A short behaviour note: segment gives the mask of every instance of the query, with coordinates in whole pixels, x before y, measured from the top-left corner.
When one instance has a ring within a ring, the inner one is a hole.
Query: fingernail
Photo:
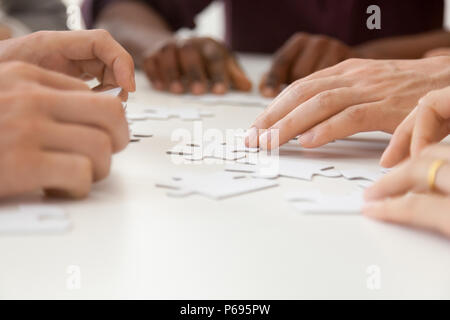
[[[163,82],[157,81],[156,81],[152,84],[154,84],[154,87],[155,89],[160,91],[164,89],[164,87],[162,83]]]
[[[245,138],[245,143],[247,147],[252,148],[256,148],[258,145],[258,134],[257,136],[258,131],[257,128],[253,127],[251,127],[247,132]]]
[[[175,81],[170,84],[170,91],[177,94],[180,94],[184,92],[184,89],[181,83],[177,81]]]
[[[227,88],[224,83],[215,83],[212,88],[212,92],[215,94],[222,94],[226,93],[227,89]]]
[[[314,133],[312,132],[307,132],[303,134],[298,138],[300,145],[306,145],[306,146],[312,143],[314,138]]]
[[[191,92],[195,95],[199,95],[204,93],[205,91],[204,85],[202,83],[198,82],[193,82],[191,86]]]

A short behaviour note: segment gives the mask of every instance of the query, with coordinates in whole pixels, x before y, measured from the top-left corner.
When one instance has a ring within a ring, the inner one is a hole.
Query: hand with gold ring
[[[432,91],[420,99],[418,105],[396,129],[389,145],[381,159],[381,166],[390,167],[395,165],[410,155],[414,157],[426,146],[440,141],[450,133],[450,86],[443,89]]]
[[[440,232],[450,237],[450,146],[440,145],[434,145],[425,149],[416,157],[407,160],[366,190],[365,195],[366,203],[363,208],[363,213],[367,216],[386,221],[430,229]]]

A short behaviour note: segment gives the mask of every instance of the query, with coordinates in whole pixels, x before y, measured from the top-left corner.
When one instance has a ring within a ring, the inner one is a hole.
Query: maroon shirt
[[[300,31],[316,34],[323,34],[339,39],[349,45],[356,45],[366,41],[380,38],[413,34],[439,29],[443,27],[444,0],[268,0],[223,0],[225,4],[226,18],[226,41],[233,50],[248,52],[274,53],[292,34]],[[195,28],[194,17],[213,1],[211,0],[140,0],[146,3],[164,17],[171,27],[176,30],[182,27]],[[92,27],[99,12],[112,2],[125,0],[85,0],[83,11],[87,27]],[[369,16],[366,12],[368,5],[377,4],[381,10],[381,30],[369,30],[366,26],[366,21]]]

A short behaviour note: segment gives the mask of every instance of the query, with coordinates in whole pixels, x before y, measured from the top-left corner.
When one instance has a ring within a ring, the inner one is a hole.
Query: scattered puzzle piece
[[[308,214],[355,214],[360,213],[363,202],[364,204],[362,193],[357,193],[346,195],[324,195],[319,192],[297,192],[288,194],[284,197],[292,204],[294,208],[300,212]]]
[[[0,211],[0,233],[19,233],[42,232],[61,232],[66,231],[71,227],[71,223],[64,210],[57,206],[45,205],[22,205],[16,210]]]
[[[234,173],[221,171],[210,174],[194,174],[188,173],[175,176],[171,181],[164,183],[157,183],[157,187],[173,189],[166,194],[172,197],[185,197],[194,194],[199,194],[209,198],[217,200],[239,195],[272,187],[279,185],[272,181],[261,179],[255,179],[247,177],[245,175]]]
[[[236,92],[233,92],[222,95],[207,94],[200,96],[185,96],[186,99],[192,100],[207,104],[211,104],[218,105],[216,104],[233,105],[263,106],[264,107],[268,105],[272,102],[272,99],[262,97],[262,96],[246,93]]]
[[[334,166],[325,162],[313,160],[297,158],[285,158],[281,156],[277,157],[268,157],[260,157],[256,159],[249,159],[239,160],[235,163],[227,164],[225,170],[227,171],[244,172],[253,173],[254,177],[273,179],[281,176],[284,177],[294,178],[308,180],[312,180],[313,176],[317,175],[329,177],[341,177],[341,173],[334,169]]]
[[[202,144],[193,143],[176,147],[166,152],[169,154],[181,155],[184,159],[192,161],[200,161],[206,159],[216,159],[232,161],[245,158],[247,153],[255,153],[259,152],[259,148],[247,148],[242,139],[238,138],[230,142],[219,142],[215,141],[210,143]]]
[[[349,180],[355,180],[360,179],[372,181],[376,181],[384,175],[384,173],[381,169],[367,168],[356,168],[352,169],[347,169],[339,170],[343,176],[345,178]]]
[[[149,129],[145,128],[140,128],[130,127],[130,136],[132,136],[136,138],[148,138],[153,137],[153,131]]]
[[[159,107],[148,107],[144,109],[147,114],[149,119],[160,120],[167,120],[171,118],[175,118],[177,117],[182,120],[189,121],[201,120],[203,116],[204,117],[209,117],[213,116],[213,113],[206,111],[201,111],[196,108],[188,107],[173,108]]]

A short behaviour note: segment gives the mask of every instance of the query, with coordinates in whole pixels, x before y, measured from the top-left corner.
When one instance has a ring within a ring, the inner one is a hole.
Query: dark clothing
[[[415,34],[443,28],[444,0],[292,0],[223,0],[225,4],[226,18],[226,41],[233,50],[251,52],[273,53],[293,34],[300,31],[316,34],[322,34],[339,39],[349,45],[356,45],[371,40],[387,37]],[[182,27],[195,28],[194,17],[213,1],[209,0],[142,0],[164,17],[171,27],[176,30]],[[85,0],[83,11],[87,26],[92,26],[100,11],[111,2],[128,0]],[[371,15],[366,13],[368,6],[376,4],[381,8],[381,30],[369,30],[366,25],[366,20]]]

